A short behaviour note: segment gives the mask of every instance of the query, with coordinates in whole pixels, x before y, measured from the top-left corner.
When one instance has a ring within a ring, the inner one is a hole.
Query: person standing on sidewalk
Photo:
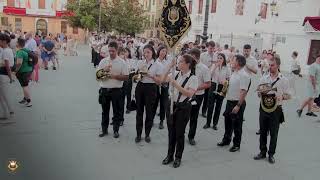
[[[212,66],[211,79],[212,79],[211,86],[208,96],[208,107],[207,118],[207,122],[203,128],[206,129],[210,127],[211,123],[211,121],[213,121],[213,125],[212,129],[217,130],[217,126],[219,119],[219,118],[224,97],[220,94],[223,88],[225,83],[229,80],[231,73],[231,71],[226,62],[226,58],[225,54],[221,53],[219,53],[217,57],[218,61],[217,63]],[[214,108],[215,106],[215,109],[213,119],[212,118]]]
[[[189,127],[190,125],[188,137],[190,145],[195,145],[196,143],[194,139],[196,134],[197,124],[200,108],[201,105],[205,95],[205,90],[209,88],[210,88],[211,84],[210,70],[209,69],[206,65],[201,62],[200,61],[200,57],[201,51],[197,48],[193,48],[187,53],[189,54],[194,58],[196,62],[195,73],[198,79],[198,86],[197,91],[195,95],[196,104],[193,104],[192,106],[190,118],[190,122]]]
[[[113,124],[114,138],[119,138],[119,130],[120,124],[123,118],[123,104],[121,100],[122,99],[122,93],[121,89],[123,86],[123,81],[127,80],[129,74],[127,65],[125,61],[118,56],[118,46],[116,42],[109,42],[109,52],[110,56],[101,60],[98,67],[97,71],[104,69],[105,71],[109,73],[109,78],[100,81],[99,100],[99,104],[101,104],[102,110],[102,119],[101,124],[102,128],[102,132],[98,137],[103,137],[108,134],[110,104],[112,104],[113,116]]]
[[[1,116],[0,119],[8,119],[9,115],[13,115],[14,114],[12,106],[8,98],[7,84],[10,82],[12,84],[13,80],[11,69],[14,63],[14,56],[12,51],[13,50],[8,47],[8,45],[10,42],[10,37],[6,34],[0,34],[0,44],[1,48],[0,55],[0,103],[4,116]]]
[[[307,91],[308,95],[307,99],[303,102],[301,106],[297,111],[298,117],[301,117],[301,115],[303,111],[303,110],[307,105],[308,111],[306,114],[308,116],[317,117],[317,115],[313,112],[312,111],[312,106],[314,99],[315,98],[319,96],[320,75],[320,53],[316,56],[316,60],[309,68],[309,78],[307,82]]]
[[[260,153],[255,156],[254,159],[257,160],[265,159],[267,151],[269,156],[268,159],[269,163],[274,164],[275,162],[274,156],[277,144],[278,135],[280,123],[284,123],[284,117],[282,107],[284,100],[290,99],[289,90],[289,82],[287,78],[280,74],[279,69],[281,62],[279,56],[275,56],[272,60],[269,61],[270,67],[270,74],[265,74],[260,80],[259,85],[270,84],[272,88],[276,88],[276,90],[272,90],[258,91],[258,95],[261,99],[260,107],[259,111],[260,139]],[[269,133],[270,135],[269,151],[267,145],[267,138]]]
[[[14,71],[14,74],[16,74],[16,76],[23,90],[23,92],[24,98],[18,103],[23,104],[27,107],[32,107],[31,98],[29,86],[29,81],[31,80],[31,76],[33,71],[33,67],[32,66],[29,62],[29,57],[27,51],[29,50],[25,49],[24,50],[25,44],[25,40],[21,38],[19,38],[17,42],[16,61],[16,67]]]

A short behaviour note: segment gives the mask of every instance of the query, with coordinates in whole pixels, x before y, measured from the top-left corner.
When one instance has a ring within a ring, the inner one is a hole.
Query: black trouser
[[[123,104],[126,98],[126,109],[128,110],[132,109],[130,107],[132,92],[132,80],[130,79],[128,80],[123,82]]]
[[[170,117],[170,103],[168,103],[167,110],[167,118],[168,136],[169,140],[168,147],[168,154],[166,154],[170,157],[174,157],[174,153],[176,158],[181,159],[184,149],[184,144],[185,138],[184,134],[185,132],[186,126],[188,122],[191,109],[191,105],[188,103],[178,103],[181,105],[174,105],[174,110],[172,115]]]
[[[204,95],[195,95],[196,99],[195,99],[197,104],[196,105],[192,105],[190,116],[189,132],[188,137],[190,139],[194,139],[196,132],[197,127],[197,123],[200,107],[202,103]]]
[[[207,113],[208,99],[209,89],[205,89],[205,93],[203,98],[202,113],[202,114],[206,114]]]
[[[121,98],[121,89],[119,88],[115,88],[109,89],[105,88],[101,88],[99,91],[99,103],[101,104],[102,108],[102,122],[101,120],[102,131],[105,132],[107,131],[109,123],[109,119],[110,105],[112,102],[113,118],[113,128],[114,132],[118,132],[119,130],[120,123],[123,119],[123,117],[121,113],[122,106]]]
[[[240,109],[237,114],[235,114],[231,113],[234,107],[237,105],[238,101],[232,101],[228,100],[226,105],[226,109],[223,115],[225,116],[225,133],[223,138],[223,142],[228,143],[230,143],[233,132],[234,132],[233,145],[237,147],[240,147],[241,141],[242,132],[242,128],[244,112],[246,106],[246,102],[244,101],[241,106]]]
[[[94,63],[95,61],[96,56],[96,52],[95,52],[94,48],[90,48],[92,49],[91,54],[92,60],[91,58],[91,63]]]
[[[136,121],[136,125],[137,137],[141,137],[143,126],[143,120],[144,108],[146,109],[145,128],[145,136],[149,136],[151,129],[153,125],[154,113],[154,109],[157,96],[157,85],[154,83],[143,83],[139,82],[137,85],[135,92],[136,103],[137,105]]]
[[[94,56],[94,66],[98,66],[100,62],[100,54],[95,51],[94,50],[95,55]]]
[[[260,128],[260,150],[262,154],[266,154],[268,149],[267,148],[267,140],[268,132],[270,132],[270,141],[268,154],[271,155],[275,154],[276,147],[277,145],[277,141],[279,128],[281,115],[283,112],[282,113],[282,109],[279,105],[278,107],[275,111],[271,113],[267,113],[262,110],[260,106],[260,110],[259,120]]]
[[[158,90],[157,88],[158,93],[157,93],[158,95],[155,106],[155,113],[156,115],[156,111],[159,103],[160,101],[160,121],[164,121],[164,120],[166,116],[166,108],[168,104],[169,92],[168,93],[169,89],[169,87],[168,86],[162,87],[164,86],[158,86]]]
[[[210,89],[209,88],[208,101],[207,119],[207,125],[211,125],[212,116],[214,108],[215,106],[215,109],[213,119],[213,126],[217,126],[219,119],[220,114],[222,105],[223,103],[224,97],[219,95],[215,92],[216,90],[216,83],[212,83],[212,85]],[[219,84],[218,86],[222,88],[218,88],[218,92],[221,92],[223,85]]]

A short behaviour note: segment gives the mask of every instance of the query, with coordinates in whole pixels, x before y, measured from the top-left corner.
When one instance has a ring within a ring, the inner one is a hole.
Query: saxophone
[[[229,81],[227,80],[223,83],[223,87],[220,93],[219,91],[218,94],[219,95],[223,97],[227,97],[226,96],[229,86]]]

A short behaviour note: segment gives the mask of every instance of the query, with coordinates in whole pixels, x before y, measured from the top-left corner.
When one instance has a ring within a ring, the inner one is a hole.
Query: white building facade
[[[306,16],[320,16],[320,0],[208,0],[209,4],[209,15],[208,32],[209,40],[213,40],[217,42],[222,46],[225,44],[231,45],[242,51],[242,46],[247,43],[252,45],[254,50],[256,47],[260,52],[264,49],[272,49],[281,55],[283,71],[289,70],[292,51],[298,51],[303,73],[306,72],[308,58],[311,40],[320,40],[320,32],[307,32],[302,25]],[[195,41],[198,34],[202,36],[205,16],[205,11],[207,0],[185,0],[191,16],[192,22],[192,27],[185,39],[188,41]]]

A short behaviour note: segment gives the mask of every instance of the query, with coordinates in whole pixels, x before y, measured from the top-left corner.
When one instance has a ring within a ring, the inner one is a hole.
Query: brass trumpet
[[[132,79],[134,82],[138,82],[142,80],[142,78],[149,72],[143,71],[139,71],[139,70],[133,75]]]
[[[226,97],[226,95],[228,91],[229,85],[229,81],[227,80],[223,83],[223,87],[221,91],[222,92],[220,92],[217,94],[223,97]]]
[[[111,72],[109,71],[103,70],[105,69],[101,69],[97,71],[96,74],[96,80],[99,81],[103,81],[107,80],[111,78]]]

